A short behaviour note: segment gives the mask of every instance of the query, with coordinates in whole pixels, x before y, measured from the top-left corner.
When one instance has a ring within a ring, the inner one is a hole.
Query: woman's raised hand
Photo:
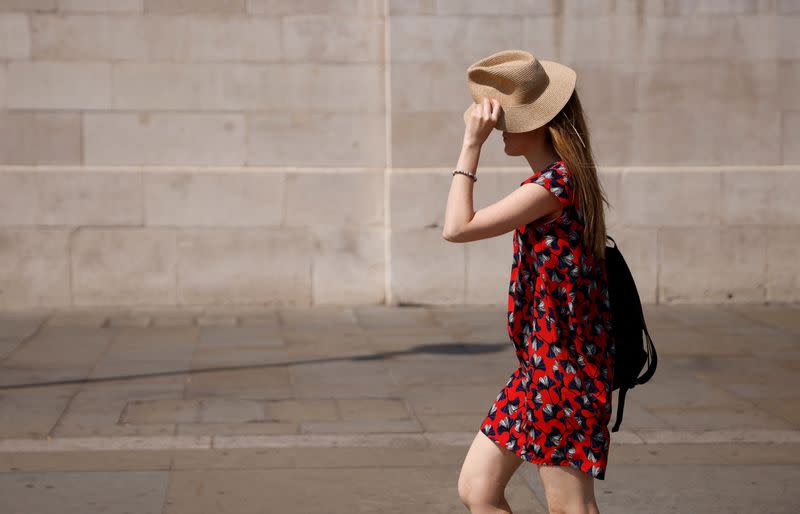
[[[482,146],[497,123],[502,107],[497,99],[486,97],[482,97],[481,102],[474,104],[466,125],[464,140],[464,144]]]

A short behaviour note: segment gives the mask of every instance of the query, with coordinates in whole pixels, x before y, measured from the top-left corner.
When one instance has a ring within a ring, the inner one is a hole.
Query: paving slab
[[[64,471],[32,473],[28,472],[0,473],[0,494],[5,512],[14,513],[61,514],[68,512],[121,514],[134,512],[144,514],[158,514],[162,512],[168,484],[169,473],[164,471],[114,471],[106,470],[102,473],[77,471]]]

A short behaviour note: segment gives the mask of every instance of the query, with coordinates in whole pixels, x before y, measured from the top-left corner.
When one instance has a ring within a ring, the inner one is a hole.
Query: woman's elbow
[[[460,235],[458,232],[449,231],[445,229],[442,233],[442,237],[447,241],[457,243],[457,242],[461,242]]]

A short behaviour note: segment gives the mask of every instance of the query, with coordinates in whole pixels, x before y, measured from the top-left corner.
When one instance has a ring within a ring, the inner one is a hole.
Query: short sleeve
[[[542,186],[553,194],[561,203],[564,208],[572,202],[574,185],[563,161],[559,161],[542,170],[538,171],[525,180],[520,183],[520,185],[527,183],[535,183]]]

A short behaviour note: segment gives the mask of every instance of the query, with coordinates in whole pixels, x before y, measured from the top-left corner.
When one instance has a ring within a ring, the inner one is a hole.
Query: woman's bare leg
[[[479,430],[468,451],[462,466],[458,482],[458,491],[460,499],[472,514],[511,513],[511,509],[504,496],[506,485],[514,473],[524,461],[514,453],[502,447],[490,439]]]
[[[548,510],[550,514],[599,514],[594,492],[594,477],[570,466],[548,465],[537,465],[539,475],[543,485],[547,501]]]

